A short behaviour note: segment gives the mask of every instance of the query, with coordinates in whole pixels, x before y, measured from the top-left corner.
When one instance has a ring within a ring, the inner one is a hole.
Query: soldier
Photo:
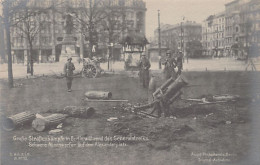
[[[140,79],[142,83],[144,88],[147,88],[149,83],[149,70],[151,66],[149,60],[147,59],[145,54],[143,54],[140,61],[139,65],[140,71],[139,76],[140,74]]]
[[[66,78],[67,84],[68,93],[69,92],[71,92],[72,81],[73,79],[73,71],[75,70],[75,66],[74,65],[71,61],[72,61],[72,59],[69,55],[67,61],[67,62],[64,66],[64,73]]]
[[[165,66],[163,71],[165,79],[166,80],[167,80],[171,77],[174,77],[172,78],[176,79],[176,73],[174,68],[176,67],[176,60],[173,58],[170,50],[168,50],[166,54],[166,59],[164,63]]]
[[[182,68],[183,70],[183,56],[182,52],[179,52],[177,58],[176,62],[177,60],[177,69],[178,67],[177,75],[179,76],[181,73]]]

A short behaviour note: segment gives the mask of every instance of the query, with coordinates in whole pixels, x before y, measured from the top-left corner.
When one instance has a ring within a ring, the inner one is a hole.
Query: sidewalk
[[[183,72],[190,71],[241,71],[245,71],[247,65],[244,61],[240,61],[230,58],[222,58],[218,59],[189,59],[188,64],[185,58],[185,60],[183,64]],[[63,72],[63,68],[64,64],[62,63],[43,63],[37,64],[38,63],[34,64],[34,75],[36,76],[51,75],[55,75],[55,74],[59,75]],[[23,78],[30,77],[30,74],[25,73],[27,69],[26,65],[22,64],[13,64],[13,75],[14,79],[19,78]],[[117,72],[124,72],[124,62],[122,61],[115,61],[117,62],[112,62],[112,65],[110,62],[110,70],[108,70],[108,66],[107,63],[102,63],[100,64],[102,69],[106,72],[112,71]],[[8,65],[6,64],[0,64],[0,79],[7,79],[8,77]],[[151,70],[154,71],[159,71],[159,66],[157,62],[152,62],[151,65]],[[83,64],[74,63],[74,64],[76,68],[75,73],[76,73],[80,72],[83,66]],[[257,70],[258,72],[260,69],[260,59],[254,59],[254,63]],[[247,68],[250,72],[251,68],[251,67]]]

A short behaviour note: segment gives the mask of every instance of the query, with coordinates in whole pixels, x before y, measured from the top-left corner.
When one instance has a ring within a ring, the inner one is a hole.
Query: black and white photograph
[[[0,165],[260,165],[260,12],[260,0],[0,0]]]

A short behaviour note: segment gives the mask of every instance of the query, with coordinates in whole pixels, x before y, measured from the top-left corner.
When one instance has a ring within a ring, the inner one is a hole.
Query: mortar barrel
[[[85,93],[85,96],[89,99],[111,99],[112,97],[112,93],[108,91],[89,91]]]
[[[165,90],[165,88],[167,88],[170,84],[174,82],[174,80],[172,77],[170,78],[157,89],[153,94],[154,97],[159,97],[156,95],[160,94],[160,92]]]
[[[174,95],[180,90],[182,90],[180,89],[188,84],[184,77],[183,76],[179,76],[174,82],[169,85],[166,91],[164,96],[168,98],[170,98]]]
[[[55,127],[59,124],[65,120],[68,115],[64,114],[54,114],[50,115],[46,117],[41,118],[37,118],[32,122],[32,126],[35,130],[40,132],[45,130],[51,127]]]
[[[179,91],[169,100],[169,104],[172,104],[175,100],[179,98],[182,93],[183,92]]]
[[[21,126],[27,123],[29,123],[35,119],[35,114],[31,112],[27,111],[23,112],[22,112],[12,116],[5,118],[3,122],[3,129],[7,131],[11,131],[18,127],[19,126]]]

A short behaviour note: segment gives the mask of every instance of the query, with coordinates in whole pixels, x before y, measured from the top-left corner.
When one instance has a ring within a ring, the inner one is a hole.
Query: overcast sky
[[[208,17],[206,16],[220,12],[225,10],[225,4],[232,1],[233,0],[144,0],[146,3],[147,12],[146,13],[146,35],[149,41],[150,37],[153,37],[154,30],[158,27],[158,10],[160,10],[161,19],[161,23],[168,24],[173,24],[180,23],[181,20],[184,15],[185,19],[185,20],[194,21],[200,23]]]
[[[154,31],[158,26],[158,10],[160,10],[161,19],[161,23],[168,24],[173,24],[180,23],[182,17],[185,17],[185,20],[194,21],[200,23],[207,18],[207,16],[223,11],[224,11],[226,2],[227,3],[232,1],[234,0],[144,0],[146,3],[147,12],[146,13],[146,34],[147,38],[153,37]],[[0,5],[0,10],[2,10],[1,7]]]

